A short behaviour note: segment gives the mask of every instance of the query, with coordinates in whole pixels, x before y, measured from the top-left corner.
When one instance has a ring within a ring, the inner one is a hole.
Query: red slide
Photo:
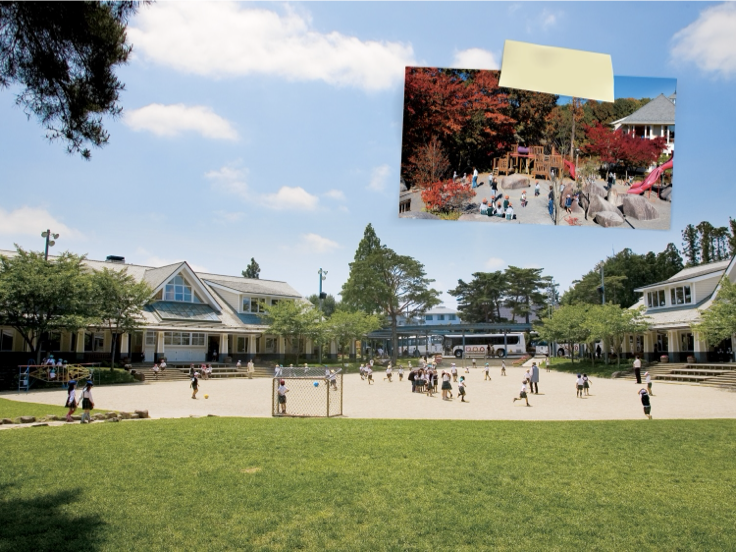
[[[652,187],[652,186],[661,176],[665,171],[673,167],[673,156],[668,161],[659,167],[655,168],[645,179],[645,180],[635,186],[633,186],[626,192],[629,194],[640,194]]]
[[[575,168],[574,164],[571,162],[567,160],[563,159],[563,164],[570,174],[572,179],[574,180],[576,179]]]

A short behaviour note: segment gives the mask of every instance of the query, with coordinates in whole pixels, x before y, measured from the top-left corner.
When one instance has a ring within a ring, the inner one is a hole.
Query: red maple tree
[[[462,208],[463,204],[471,200],[476,194],[471,185],[449,179],[450,180],[438,181],[424,186],[421,193],[422,199],[428,211],[443,212],[447,212]]]
[[[666,140],[662,137],[651,139],[641,138],[625,132],[620,128],[615,131],[597,122],[591,126],[586,126],[586,135],[589,142],[583,149],[586,153],[598,156],[602,162],[615,165],[620,163],[627,168],[647,167],[656,161],[664,150],[666,145]]]

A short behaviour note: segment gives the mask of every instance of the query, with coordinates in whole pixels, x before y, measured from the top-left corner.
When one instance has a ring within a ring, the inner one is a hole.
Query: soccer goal
[[[283,375],[272,379],[272,416],[310,417],[328,417],[341,416],[343,407],[343,375],[340,370],[332,371],[327,375],[324,369],[310,368],[306,370],[301,368],[293,370],[285,369]],[[279,390],[281,380],[289,391],[285,393],[285,403],[281,402]]]

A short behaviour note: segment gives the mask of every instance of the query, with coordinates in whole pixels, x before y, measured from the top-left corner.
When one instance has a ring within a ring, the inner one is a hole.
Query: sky
[[[736,84],[736,4],[686,3],[543,3],[419,2],[199,3],[160,2],[141,8],[127,31],[135,53],[118,74],[124,84],[122,118],[105,121],[112,138],[106,148],[93,150],[91,162],[66,153],[63,143],[48,143],[43,128],[14,104],[18,88],[0,89],[0,249],[43,249],[42,231],[48,228],[61,235],[52,251],[70,250],[97,259],[119,254],[132,263],[157,266],[185,259],[195,270],[238,275],[254,256],[261,268],[261,278],[286,281],[305,296],[318,292],[320,267],[328,271],[323,290],[337,297],[367,223],[371,223],[384,244],[423,263],[447,307],[456,303],[446,292],[478,271],[501,270],[510,265],[543,268],[564,290],[608,255],[627,247],[638,253],[659,252],[671,241],[680,247],[682,227],[705,220],[722,227],[734,212],[729,168],[736,142],[732,115]],[[398,219],[397,208],[405,65],[499,69],[505,39],[608,53],[612,56],[614,74],[677,79],[677,150],[671,230],[665,231],[465,223]]]

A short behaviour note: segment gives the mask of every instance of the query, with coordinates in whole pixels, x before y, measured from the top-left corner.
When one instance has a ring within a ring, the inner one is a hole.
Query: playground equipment
[[[552,154],[544,154],[544,146],[535,146],[523,147],[517,145],[515,149],[501,157],[494,158],[492,171],[494,176],[507,175],[514,173],[524,173],[536,178],[548,179],[555,170],[559,175],[563,170],[567,170],[574,180],[575,170],[574,164],[565,160],[553,147]]]
[[[90,378],[93,373],[91,367],[99,365],[97,364],[65,364],[60,366],[54,365],[39,365],[33,364],[34,360],[29,360],[28,364],[18,366],[19,370],[18,387],[18,391],[29,391],[35,380],[43,381],[53,383],[61,383],[64,389],[70,380],[85,380]]]
[[[627,192],[629,194],[636,194],[638,195],[650,189],[653,185],[653,184],[659,180],[666,170],[673,168],[673,155],[667,162],[651,171],[642,182],[630,188]]]

